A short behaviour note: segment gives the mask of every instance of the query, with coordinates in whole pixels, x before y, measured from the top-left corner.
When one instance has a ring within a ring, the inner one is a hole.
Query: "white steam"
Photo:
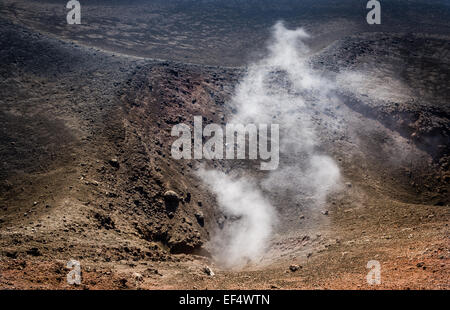
[[[215,235],[212,241],[214,246],[216,259],[227,267],[240,266],[256,258],[261,257],[265,248],[272,231],[272,225],[274,224],[275,214],[273,207],[263,196],[260,190],[253,184],[244,178],[234,179],[220,171],[201,169],[200,175],[205,183],[215,191],[219,205],[231,220],[226,222],[220,233]]]
[[[274,26],[272,40],[268,46],[267,56],[250,66],[237,88],[231,103],[236,109],[237,113],[229,123],[254,124],[264,124],[277,123],[280,127],[280,165],[278,169],[270,172],[261,180],[252,179],[244,170],[240,178],[234,178],[217,171],[200,169],[199,175],[205,183],[217,196],[219,206],[225,215],[232,218],[212,240],[216,259],[227,266],[242,266],[249,261],[258,261],[268,247],[273,229],[276,222],[275,210],[279,203],[264,198],[264,194],[268,194],[280,203],[288,204],[287,196],[292,200],[307,198],[312,202],[310,208],[317,207],[324,203],[328,193],[335,189],[340,177],[339,168],[331,158],[317,151],[318,142],[311,116],[315,110],[321,110],[326,107],[333,85],[311,69],[307,61],[308,49],[304,42],[309,36],[303,29],[287,30],[281,22]]]

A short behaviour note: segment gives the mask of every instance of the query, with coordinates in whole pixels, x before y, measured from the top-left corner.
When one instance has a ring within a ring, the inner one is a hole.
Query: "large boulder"
[[[169,215],[169,216],[173,216],[173,214],[176,210],[178,207],[178,206],[180,199],[179,195],[175,192],[171,190],[169,190],[164,193],[164,197],[166,208],[166,210]]]
[[[179,199],[179,195],[175,192],[171,190],[169,190],[164,193],[164,199],[167,201],[178,202],[180,198]]]

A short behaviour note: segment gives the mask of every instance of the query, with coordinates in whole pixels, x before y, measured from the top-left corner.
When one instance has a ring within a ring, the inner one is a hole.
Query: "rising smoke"
[[[212,240],[215,258],[226,267],[241,267],[250,261],[257,261],[262,257],[270,242],[270,238],[277,222],[276,207],[264,196],[269,193],[280,195],[290,195],[291,199],[307,197],[312,201],[310,208],[318,207],[324,203],[328,194],[336,188],[340,178],[339,168],[331,158],[317,151],[319,141],[316,135],[314,126],[311,120],[312,106],[317,110],[326,107],[334,84],[313,71],[308,64],[308,48],[304,42],[309,36],[303,29],[287,30],[280,21],[273,28],[272,38],[267,48],[267,56],[248,67],[247,72],[239,84],[231,102],[237,112],[230,122],[243,124],[276,123],[280,125],[280,165],[278,169],[270,172],[261,180],[252,179],[244,170],[240,176],[234,177],[215,170],[200,169],[198,173],[204,182],[217,197],[220,209],[231,219]]]

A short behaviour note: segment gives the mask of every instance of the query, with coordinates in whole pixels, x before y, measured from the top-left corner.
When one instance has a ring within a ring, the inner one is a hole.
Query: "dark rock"
[[[124,288],[125,288],[129,285],[127,285],[128,280],[125,278],[123,278],[119,280],[120,285]]]
[[[34,247],[26,251],[27,254],[33,256],[41,256],[42,254],[38,248]]]
[[[117,168],[121,167],[120,166],[120,164],[117,158],[113,158],[109,160],[109,164],[114,167]]]
[[[99,222],[100,226],[105,228],[106,229],[113,229],[115,228],[115,224],[114,222],[109,216],[98,213],[95,213],[94,216]]]
[[[17,251],[9,251],[11,252],[6,252],[5,255],[10,258],[16,259],[17,257]]]
[[[173,234],[167,242],[167,246],[168,245],[172,254],[189,254],[199,252],[203,243],[199,235]]]
[[[195,215],[196,218],[198,223],[199,223],[199,225],[203,227],[204,225],[204,216],[202,212],[196,212]]]
[[[187,195],[185,199],[185,202],[188,203],[191,201],[191,194],[189,193],[187,193]]]
[[[175,212],[178,207],[180,198],[179,199],[179,195],[173,191],[169,190],[164,193],[164,197],[166,208],[168,214]]]
[[[295,272],[302,268],[302,266],[298,265],[290,265],[289,269],[291,270],[289,271]]]
[[[169,190],[164,193],[164,199],[167,200],[174,201],[178,202],[179,201],[179,197],[177,193],[171,190]]]

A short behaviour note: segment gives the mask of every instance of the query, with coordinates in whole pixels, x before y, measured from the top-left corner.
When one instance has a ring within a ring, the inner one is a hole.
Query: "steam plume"
[[[217,196],[219,206],[224,213],[234,218],[212,241],[216,248],[215,255],[218,260],[228,266],[242,266],[249,260],[258,260],[264,252],[269,243],[276,220],[276,209],[263,194],[287,195],[294,199],[306,197],[313,201],[309,207],[313,208],[324,203],[328,193],[334,190],[339,181],[340,173],[333,159],[317,151],[318,141],[311,119],[312,104],[316,110],[325,107],[329,99],[333,84],[311,70],[307,61],[308,49],[304,42],[309,36],[303,29],[287,30],[280,21],[273,28],[273,35],[267,49],[267,56],[250,66],[237,88],[231,103],[237,112],[230,122],[243,124],[276,123],[280,124],[280,168],[269,173],[260,181],[251,178],[244,171],[238,179],[217,171],[200,169],[199,175],[205,183]]]

